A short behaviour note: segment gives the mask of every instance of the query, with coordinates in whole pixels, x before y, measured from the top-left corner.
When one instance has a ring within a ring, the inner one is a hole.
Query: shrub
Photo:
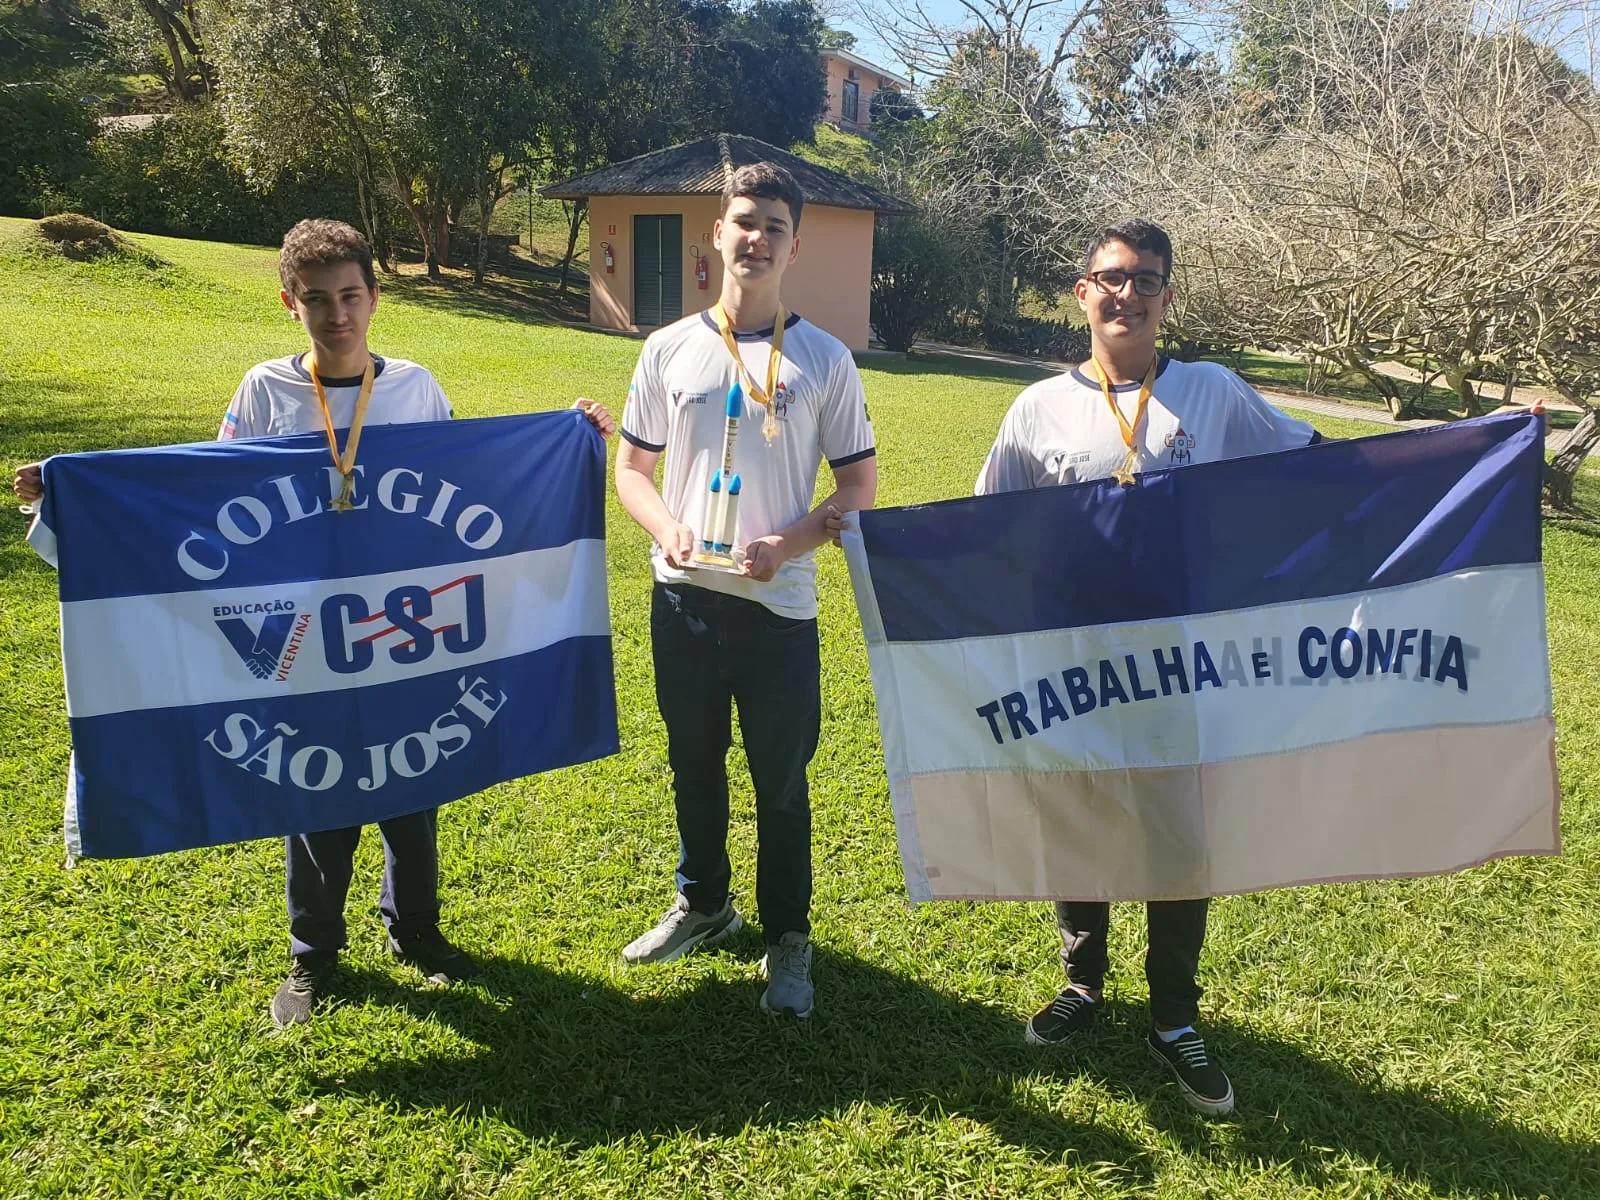
[[[909,351],[919,335],[947,323],[962,301],[960,290],[961,244],[934,219],[922,214],[881,219],[875,231],[870,302],[871,323],[880,341],[890,350]]]
[[[266,189],[256,189],[226,148],[220,114],[209,103],[189,104],[145,129],[104,134],[93,142],[93,164],[76,186],[81,206],[116,227],[176,236],[275,245],[297,220],[307,216],[330,216],[360,225],[354,183],[332,171],[319,178],[289,177]]]
[[[81,102],[53,84],[19,84],[0,87],[0,213],[33,217],[44,211],[44,198],[64,192],[78,177],[89,160],[89,143],[96,130],[93,116]]]
[[[983,343],[988,349],[1035,358],[1068,362],[1087,360],[1091,352],[1091,339],[1087,329],[1074,327],[1066,322],[1002,313],[991,309],[983,318],[981,329]]]

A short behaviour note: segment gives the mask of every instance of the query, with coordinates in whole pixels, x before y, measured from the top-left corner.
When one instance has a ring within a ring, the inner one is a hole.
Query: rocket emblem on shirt
[[[1194,436],[1184,431],[1180,425],[1177,431],[1165,438],[1165,444],[1170,450],[1170,461],[1174,464],[1183,464],[1192,462],[1193,452],[1197,444]]]

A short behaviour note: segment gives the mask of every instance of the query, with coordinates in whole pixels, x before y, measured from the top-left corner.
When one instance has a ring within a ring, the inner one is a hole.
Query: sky
[[[1600,0],[1479,0],[1485,12],[1504,11],[1508,9],[1541,10],[1550,15],[1550,24],[1545,27],[1545,39],[1557,41],[1562,56],[1574,67],[1600,80],[1600,65],[1591,58],[1589,38],[1584,35],[1591,30],[1600,40]],[[907,66],[898,55],[874,35],[868,23],[857,16],[863,4],[882,12],[884,5],[874,0],[822,0],[821,6],[830,26],[847,30],[859,38],[853,52],[872,62],[901,74],[907,74]],[[917,3],[930,18],[941,23],[956,26],[971,24],[971,13],[957,0],[891,0],[897,4]],[[1051,15],[1046,8],[1043,26],[1049,28]],[[1173,11],[1181,11],[1181,0],[1173,0]],[[1058,0],[1058,6],[1064,8],[1069,0]]]

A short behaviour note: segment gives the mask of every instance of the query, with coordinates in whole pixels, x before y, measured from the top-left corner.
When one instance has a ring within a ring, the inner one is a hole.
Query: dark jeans
[[[736,705],[755,794],[758,844],[756,899],[766,940],[775,944],[785,932],[809,933],[811,882],[810,810],[806,769],[817,748],[820,726],[820,669],[817,621],[786,618],[755,602],[697,587],[655,584],[651,620],[657,702],[667,728],[680,847],[676,884],[695,912],[716,913],[728,900],[732,868],[726,850],[729,808],[726,756],[731,744],[731,708]]]
[[[341,951],[346,945],[345,901],[352,875],[352,862],[362,831],[360,826],[293,836],[286,839],[287,876],[286,891],[292,954]],[[379,907],[390,935],[401,942],[438,924],[439,917],[436,828],[437,808],[378,823],[386,857]]]
[[[1151,1017],[1157,1025],[1174,1028],[1193,1024],[1198,1015],[1198,1001],[1201,991],[1196,978],[1205,933],[1209,899],[1173,901],[1147,902],[1148,946],[1145,967],[1149,988]],[[1108,969],[1107,938],[1111,906],[1105,902],[1056,902],[1057,920],[1063,943],[1061,956],[1070,982],[1085,988],[1100,989]]]

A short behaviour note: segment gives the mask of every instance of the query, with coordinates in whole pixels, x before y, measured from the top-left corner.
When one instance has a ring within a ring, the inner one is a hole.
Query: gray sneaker
[[[742,919],[729,900],[718,913],[709,915],[692,911],[682,893],[656,926],[626,946],[622,953],[623,960],[630,965],[671,962],[698,948],[716,945],[739,931],[743,925]]]
[[[788,1012],[799,1018],[808,1018],[814,1009],[814,989],[811,979],[812,946],[806,935],[796,931],[783,933],[777,945],[770,945],[761,965],[763,975],[770,981],[760,1000],[761,1009],[769,1013]]]

